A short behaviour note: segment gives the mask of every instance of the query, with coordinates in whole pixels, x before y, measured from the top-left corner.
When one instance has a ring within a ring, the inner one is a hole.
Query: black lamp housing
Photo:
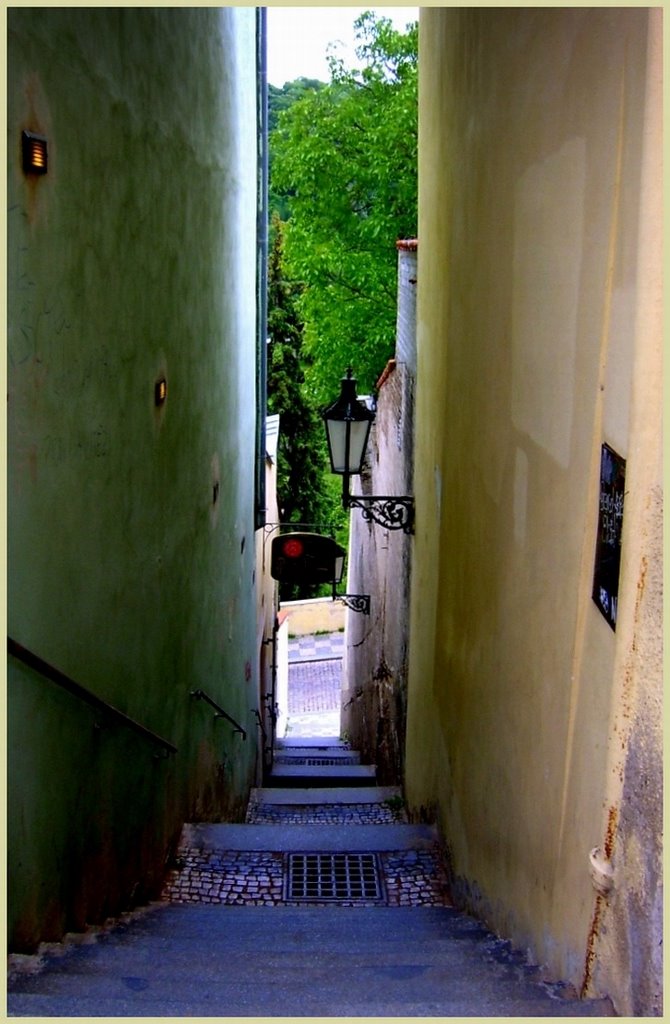
[[[361,473],[371,426],[375,418],[375,414],[357,399],[356,381],[349,367],[346,377],[341,378],[341,391],[337,400],[324,411],[323,415],[326,431],[332,472],[341,475],[356,475]]]
[[[401,529],[408,534],[413,533],[414,513],[414,498],[407,496],[352,496],[349,492],[349,476],[361,473],[371,426],[376,415],[357,399],[356,382],[350,367],[341,381],[341,391],[337,400],[324,411],[323,415],[326,431],[332,472],[343,477],[343,508],[361,508],[365,521],[373,521],[389,530]]]

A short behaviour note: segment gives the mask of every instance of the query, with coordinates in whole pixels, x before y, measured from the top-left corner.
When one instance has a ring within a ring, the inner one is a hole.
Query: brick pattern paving
[[[288,701],[288,715],[333,711],[340,708],[342,664],[338,659],[329,661],[307,662],[291,664],[289,668]]]
[[[181,848],[178,855],[179,867],[171,873],[162,896],[164,902],[181,903],[290,906],[299,905],[298,901],[283,899],[284,854],[276,852],[248,852],[217,850],[202,851],[195,848]],[[448,906],[447,885],[437,849],[433,850],[385,852],[379,854],[386,892],[385,906]],[[378,905],[377,901],[344,901],[338,901],[337,906],[355,906]],[[317,901],[309,905],[329,905]]]

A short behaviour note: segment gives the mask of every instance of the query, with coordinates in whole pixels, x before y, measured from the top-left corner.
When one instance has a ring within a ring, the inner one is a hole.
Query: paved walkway
[[[40,948],[36,957],[11,957],[7,1008],[11,1016],[42,1017],[259,1017],[365,1018],[464,1017],[611,1016],[611,1007],[603,1001],[580,1002],[568,986],[547,976],[509,944],[451,906],[436,826],[408,824],[400,789],[366,782],[373,766],[361,765],[358,753],[331,731],[329,740],[316,739],[312,726],[311,736],[278,740],[275,765],[262,788],[252,790],[245,823],[196,823],[184,825],[176,861],[159,902],[75,940]],[[327,677],[313,676],[313,699],[326,700]],[[336,710],[297,715],[325,727]],[[295,692],[294,707],[308,700]],[[340,664],[333,658],[311,665]]]
[[[269,906],[291,905],[283,893],[284,854],[270,850],[229,850],[196,844],[188,828],[183,835],[176,868],[171,874],[162,897],[166,902]],[[341,660],[344,647],[344,634],[333,634],[295,638],[289,645],[289,719],[286,740],[299,744],[301,738],[337,737],[340,733]],[[295,828],[302,825],[345,827],[351,837],[350,826],[389,826],[407,821],[402,800],[398,795],[387,799],[360,799],[356,789],[351,789],[343,800],[341,791],[338,801],[304,802],[304,792],[295,791],[295,802],[268,802],[268,791],[258,789],[252,793],[246,817],[247,826],[278,826]],[[436,842],[427,849],[387,850],[379,854],[386,892],[387,906],[449,906],[447,884],[438,847]],[[286,760],[286,747],[277,750],[276,763]],[[313,764],[323,752],[316,748],[309,760]]]
[[[322,659],[326,660],[340,658],[344,656],[345,636],[343,631],[326,634],[315,634],[297,637],[289,639],[289,662],[300,661],[310,661]]]
[[[290,906],[298,904],[286,896],[284,889],[285,854],[279,850],[247,851],[202,848],[187,845],[188,839],[179,851],[180,868],[171,875],[162,897],[165,902],[185,904],[211,904],[261,906]],[[447,890],[447,882],[440,861],[439,851],[436,843],[432,849],[383,851],[378,854],[385,890],[384,906],[450,906]],[[341,825],[342,820],[336,816],[334,820]],[[282,826],[291,824],[284,820]]]
[[[340,704],[342,659],[344,652],[344,632],[304,636],[290,639],[289,646],[288,722],[285,735],[293,740],[302,737],[331,737],[340,735]]]

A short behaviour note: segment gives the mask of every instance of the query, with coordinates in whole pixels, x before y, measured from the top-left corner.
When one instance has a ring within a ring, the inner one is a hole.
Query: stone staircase
[[[326,1016],[612,1016],[611,1007],[602,1001],[580,1001],[565,986],[544,978],[541,971],[471,918],[451,908],[436,833],[432,826],[408,824],[398,788],[375,786],[375,771],[336,737],[278,742],[275,765],[266,786],[252,791],[245,824],[186,824],[175,865],[160,902],[103,928],[41,950],[39,957],[10,957],[8,1016]]]

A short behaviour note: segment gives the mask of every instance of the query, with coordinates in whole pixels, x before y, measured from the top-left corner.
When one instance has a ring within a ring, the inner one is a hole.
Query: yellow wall
[[[634,644],[633,603],[643,558],[659,556],[657,535],[627,562],[642,503],[660,504],[660,467],[647,451],[651,436],[659,451],[661,380],[658,350],[642,352],[639,313],[649,298],[649,275],[641,275],[641,182],[645,157],[657,136],[649,122],[648,12],[643,10],[443,9],[421,9],[420,90],[418,361],[415,483],[417,516],[412,595],[406,791],[414,815],[437,813],[448,847],[456,898],[576,986],[593,980],[602,915],[594,920],[596,896],[589,872],[589,850],[604,843],[607,826],[622,796],[621,764],[615,765],[612,745],[626,663],[624,645]],[[597,522],[600,448],[605,441],[622,456],[639,488],[626,510],[619,624],[615,634],[590,598]],[[647,623],[655,669],[660,645],[660,603],[653,603]],[[643,195],[649,211],[658,200],[658,170],[650,166]],[[644,666],[636,665],[628,695],[646,675]]]

